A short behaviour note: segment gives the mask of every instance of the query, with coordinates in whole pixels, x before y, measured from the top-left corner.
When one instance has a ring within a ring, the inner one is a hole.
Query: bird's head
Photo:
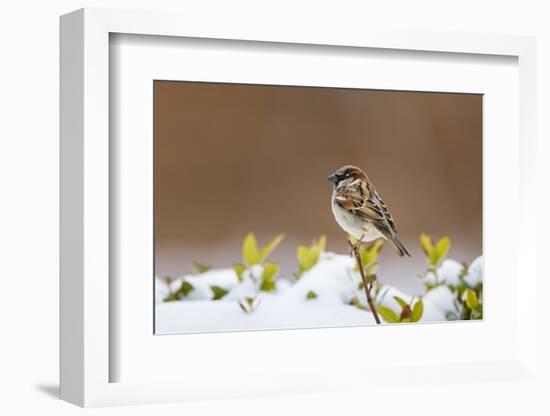
[[[343,181],[347,181],[351,183],[352,182],[357,179],[366,179],[367,177],[364,171],[357,167],[350,165],[346,165],[337,170],[336,172],[328,177],[328,180],[333,183],[336,187]]]

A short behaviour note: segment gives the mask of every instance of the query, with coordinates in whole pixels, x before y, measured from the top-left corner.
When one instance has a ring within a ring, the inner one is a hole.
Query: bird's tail
[[[398,238],[397,236],[392,236],[394,237],[389,238],[389,240],[395,248],[399,256],[402,256],[406,255],[410,257],[412,257],[411,256],[407,249],[403,244]]]

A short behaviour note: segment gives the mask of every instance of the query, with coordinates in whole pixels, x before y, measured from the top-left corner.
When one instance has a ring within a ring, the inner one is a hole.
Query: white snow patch
[[[175,292],[184,280],[193,285],[194,289],[181,301],[161,302],[169,292],[167,287],[159,278],[155,287],[156,305],[156,328],[158,333],[202,332],[265,329],[300,328],[365,325],[375,324],[371,313],[348,304],[355,297],[366,306],[366,298],[363,290],[358,288],[361,278],[355,270],[355,261],[350,256],[324,252],[319,261],[313,268],[306,272],[294,283],[280,276],[276,282],[277,289],[272,292],[260,292],[262,266],[253,266],[251,275],[247,270],[243,275],[243,279],[240,283],[233,269],[212,270],[199,275],[184,275],[172,282],[170,289]],[[385,285],[378,293],[376,301],[400,314],[401,308],[393,296],[399,296],[408,303],[421,297],[425,306],[421,322],[444,321],[448,313],[457,313],[453,304],[454,294],[445,286],[438,286],[422,296],[407,294],[392,286]],[[454,260],[445,260],[438,270],[439,279],[444,279],[449,285],[456,285],[464,267]],[[482,280],[482,261],[481,256],[471,264],[465,279],[468,284],[474,286]],[[257,308],[247,315],[239,306],[239,302],[248,297],[256,298]],[[219,300],[212,301],[213,295],[211,288],[213,284],[227,290],[228,294]],[[316,293],[316,299],[306,299],[309,291]]]
[[[308,291],[316,293],[318,299],[322,299],[322,302],[326,304],[348,304],[352,298],[354,293],[354,288],[358,284],[349,276],[354,269],[354,261],[349,256],[339,255],[334,255],[329,258],[321,258],[313,268],[303,273],[297,282],[281,294],[280,296],[284,298],[299,301],[306,299]]]
[[[474,260],[471,264],[468,269],[468,274],[464,278],[465,282],[471,287],[474,287],[481,283],[483,279],[483,260],[482,255]]]
[[[454,303],[455,296],[448,287],[444,286],[439,286],[432,289],[427,293],[424,296],[425,301],[435,306],[443,315],[444,320],[448,313],[457,314],[458,312]]]
[[[426,283],[434,285],[438,284],[443,283],[453,286],[459,286],[461,282],[460,277],[464,270],[464,266],[458,262],[450,259],[445,259],[441,264],[437,270],[437,275],[432,272],[429,272],[425,275],[424,280]]]
[[[340,305],[322,302],[321,299],[297,301],[293,299],[272,296],[263,298],[254,312],[247,314],[242,311],[237,302],[200,301],[192,302],[168,302],[157,305],[156,316],[156,329],[158,333],[205,332],[262,329],[301,328],[312,328],[338,326],[367,325],[375,323],[370,313],[349,305]]]

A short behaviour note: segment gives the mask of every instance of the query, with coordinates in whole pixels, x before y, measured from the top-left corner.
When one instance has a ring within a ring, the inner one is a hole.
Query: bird
[[[406,255],[411,257],[410,253],[398,237],[395,222],[389,210],[364,171],[355,166],[345,165],[329,176],[328,180],[334,184],[331,201],[332,210],[337,223],[343,230],[357,240],[357,245],[383,238],[391,243],[400,257]]]

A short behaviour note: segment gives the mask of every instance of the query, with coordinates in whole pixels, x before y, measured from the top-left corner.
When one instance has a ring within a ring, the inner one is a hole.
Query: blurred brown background
[[[471,262],[482,251],[482,95],[273,86],[155,81],[155,235],[157,276],[182,274],[191,271],[191,261],[195,260],[226,268],[241,259],[241,243],[246,233],[253,230],[262,245],[277,233],[286,233],[286,239],[270,258],[282,264],[281,276],[297,271],[296,244],[307,244],[322,234],[327,235],[329,251],[348,252],[345,233],[336,225],[330,207],[331,186],[326,177],[343,164],[353,164],[365,169],[395,218],[400,236],[412,255],[411,259],[398,257],[388,244],[382,252],[378,274],[381,280],[412,291],[422,288],[416,277],[425,270],[425,261],[418,244],[419,233],[425,232],[437,238],[449,234],[452,242],[450,258]]]

